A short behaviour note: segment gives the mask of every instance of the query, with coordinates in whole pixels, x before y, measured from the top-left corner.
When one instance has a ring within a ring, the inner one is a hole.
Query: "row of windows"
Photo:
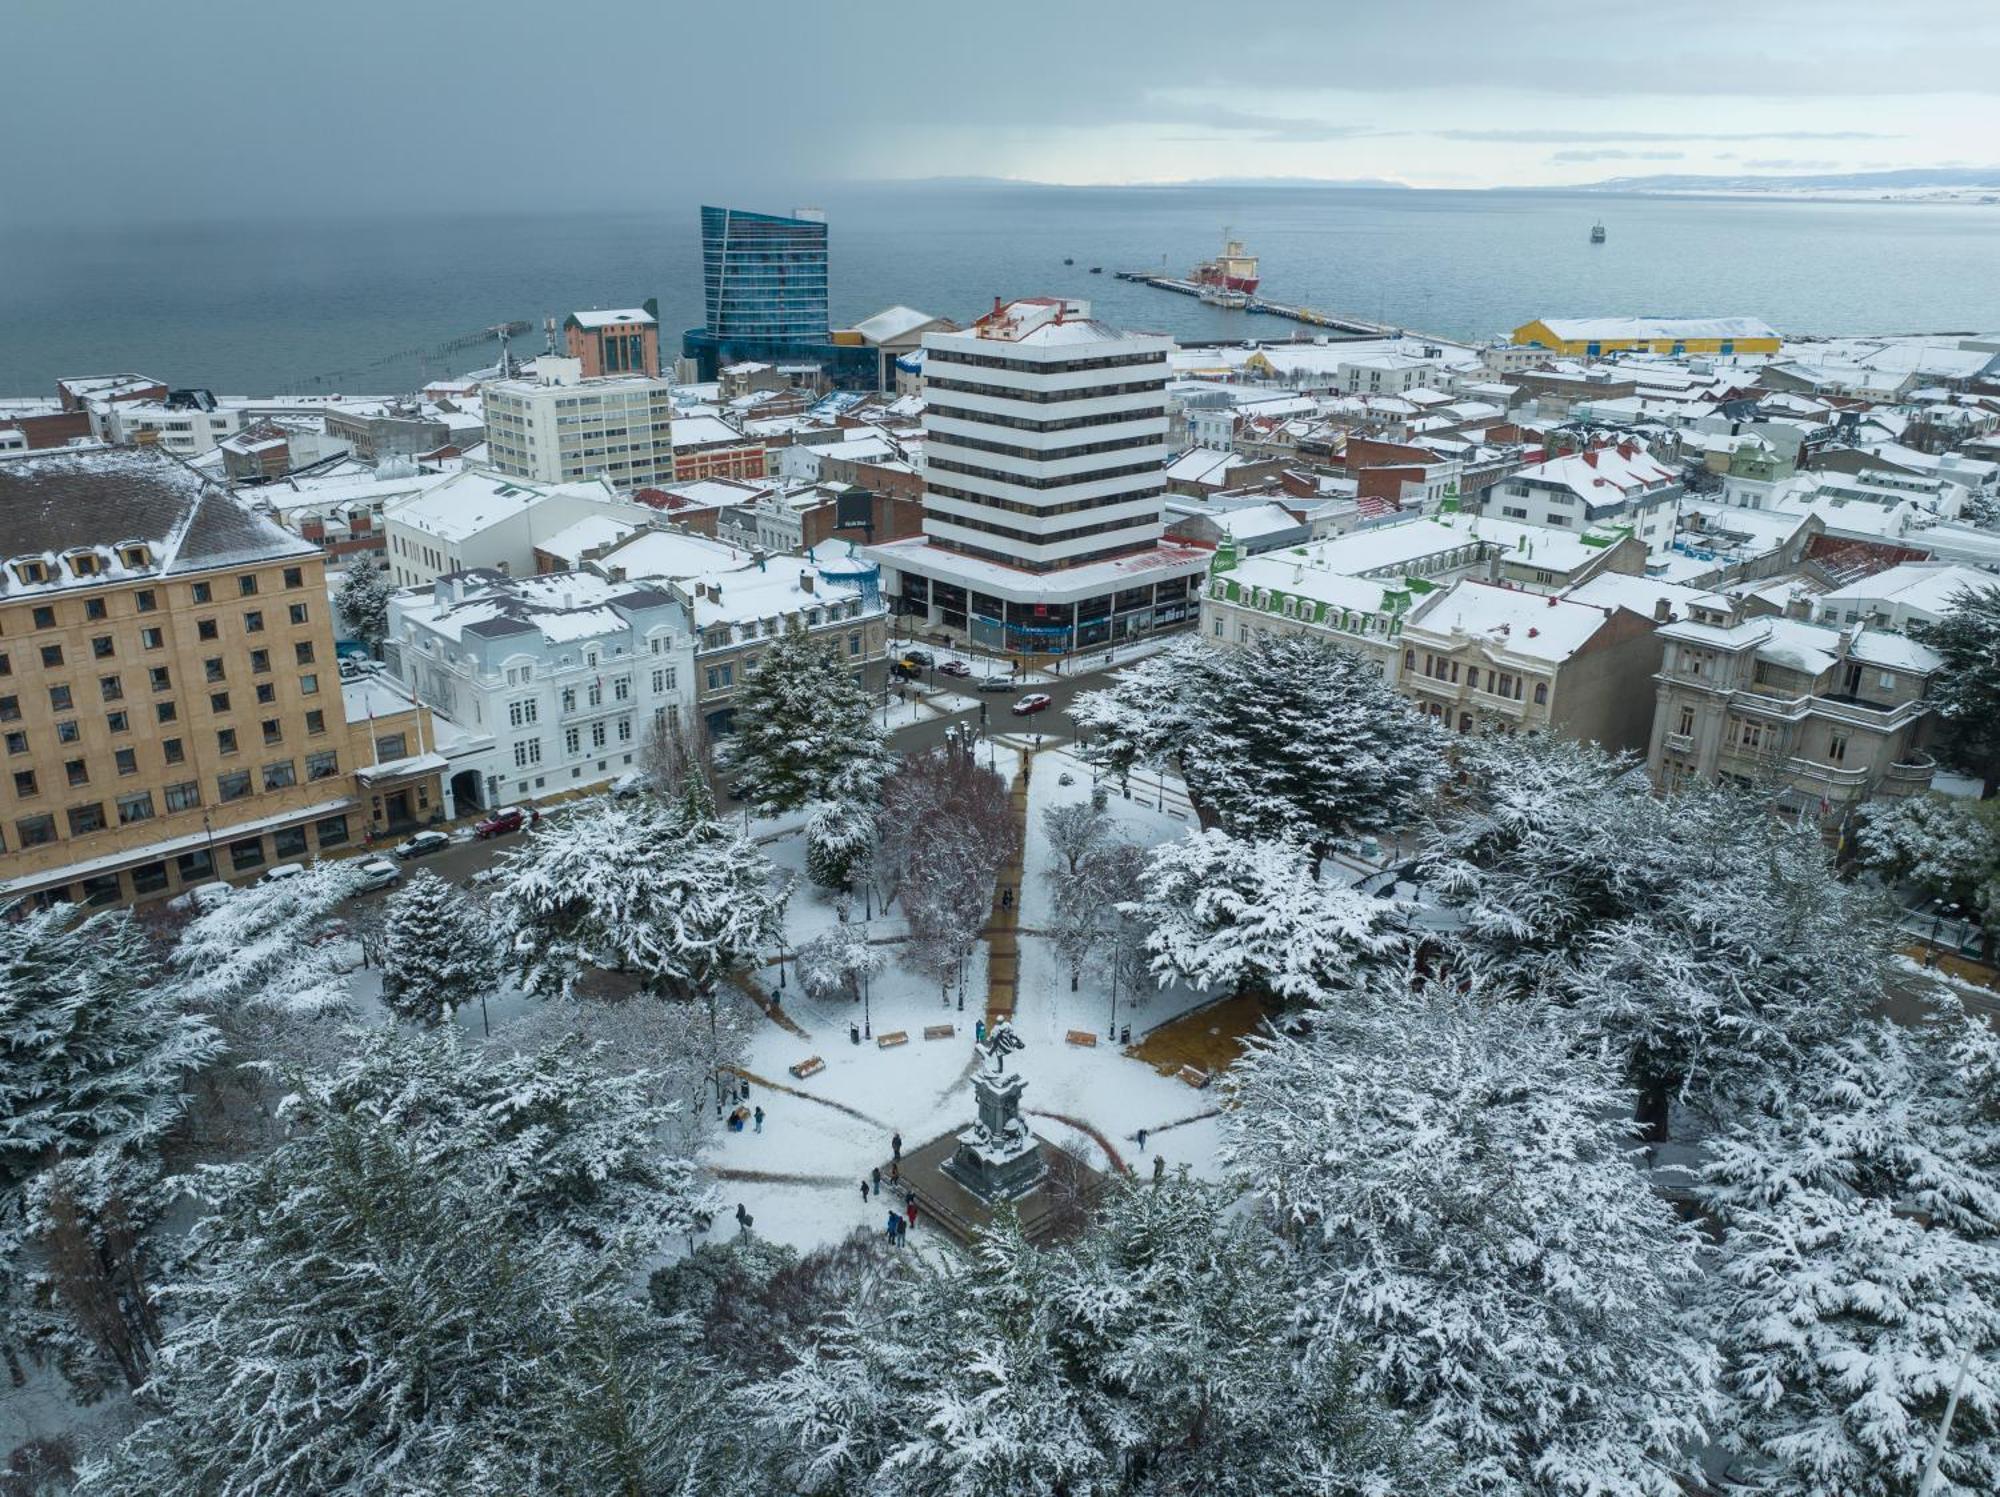
[[[47,688],[51,712],[66,713],[75,709],[75,693],[71,683],[56,683]],[[100,697],[107,704],[125,699],[122,676],[116,674],[99,677]],[[24,714],[18,694],[0,695],[0,722],[20,721]],[[167,667],[156,667],[148,672],[149,685],[155,693],[172,690],[171,673]],[[226,681],[226,668],[219,657],[206,662],[205,680],[212,685]],[[251,651],[252,674],[268,674],[272,669],[268,650]],[[296,677],[302,696],[319,693],[317,672],[305,672]],[[270,706],[276,699],[275,684],[261,681],[254,686],[257,703]],[[210,710],[219,715],[231,711],[228,692],[210,693]],[[159,722],[173,722],[177,716],[176,704],[171,701],[156,703],[156,715]],[[301,645],[300,664],[312,663],[311,645]]]
[[[927,454],[925,461],[927,470],[951,472],[1002,482],[1029,489],[1048,490],[1072,487],[1108,479],[1146,474],[1159,475],[1161,470],[1158,460],[1092,470],[1078,474],[1055,477],[1036,477],[960,463]]]
[[[13,787],[16,798],[29,799],[39,796],[41,788],[37,772],[31,768],[13,772]],[[64,776],[70,787],[86,786],[92,781],[88,758],[77,758],[64,761]],[[135,748],[118,748],[113,750],[112,767],[120,778],[141,772]],[[169,767],[187,762],[185,741],[180,736],[159,739],[163,763]],[[217,751],[221,756],[233,756],[240,751],[239,730],[230,728],[216,731]],[[267,747],[278,746],[284,741],[283,723],[277,719],[266,719],[259,726],[262,743]],[[308,737],[322,736],[326,732],[324,713],[316,709],[305,713],[305,729]],[[5,741],[10,756],[28,751],[24,734],[9,732]],[[333,760],[330,753],[312,757]]]
[[[76,885],[41,893],[36,900],[44,906],[72,898],[72,888],[79,890],[82,901],[92,905],[114,904],[122,898],[120,873],[95,874]],[[186,888],[213,878],[216,872],[212,851],[206,847],[178,855],[174,863],[180,886]],[[170,888],[165,860],[137,865],[127,872],[132,898],[162,892]],[[263,837],[250,837],[228,843],[231,871],[241,874],[264,865],[267,860]],[[303,857],[309,851],[305,826],[296,826],[269,834],[270,855],[279,860]],[[313,825],[321,851],[346,845],[352,836],[345,815],[318,819]],[[34,830],[38,837],[42,829],[37,825]]]
[[[24,582],[44,582],[49,580],[46,564],[39,560],[14,563]],[[33,628],[40,629],[59,627],[55,604],[37,606],[32,610]],[[193,605],[204,605],[214,601],[214,584],[210,581],[196,581],[189,585],[189,599]],[[86,621],[96,621],[108,617],[108,601],[103,598],[88,598],[83,601]],[[136,612],[153,612],[158,606],[157,589],[137,589],[134,594]],[[236,577],[238,597],[258,595],[260,586],[258,573],[244,573]],[[293,566],[282,569],[282,583],[287,590],[304,587],[304,568]],[[28,576],[23,568],[37,569],[40,575]]]
[[[1089,399],[1126,396],[1138,393],[1154,393],[1159,388],[1151,379],[1124,384],[1069,388],[1057,390],[1028,390],[958,381],[926,375],[925,396],[937,391],[972,394],[1033,404],[1067,403]]]
[[[1112,452],[1123,452],[1160,446],[1160,438],[1150,435],[1133,435],[1118,439],[1052,449],[1027,447],[953,433],[933,431],[928,436],[927,453],[933,453],[945,445],[1041,462],[1054,462]]]
[[[1006,552],[967,544],[952,537],[936,536],[931,538],[931,543],[941,549],[974,558],[993,561],[1020,570],[1038,573],[1049,573],[1105,561],[1151,549],[1155,543],[1150,537],[1133,544],[1113,547],[1054,560],[1025,557],[1016,552]]]
[[[118,826],[132,825],[153,819],[160,814],[172,815],[200,809],[204,803],[199,781],[189,780],[165,786],[156,794],[153,789],[137,790],[115,798],[108,813],[104,802],[85,802],[65,808],[62,819],[71,839],[86,836],[110,826],[113,815]],[[216,804],[227,804],[248,798],[259,781],[265,793],[299,785],[297,762],[288,759],[268,763],[256,772],[241,769],[216,776],[215,785]],[[52,812],[17,818],[15,825],[17,847],[26,848],[58,841],[57,818]],[[337,754],[331,751],[307,756],[304,771],[307,783],[334,777],[340,773]]]
[[[1141,367],[1166,364],[1166,351],[1124,354],[1094,358],[1044,362],[1035,360],[1013,359],[949,348],[926,349],[925,361],[927,369],[935,365],[958,365],[1033,374],[1052,374]]]
[[[932,517],[938,524],[964,528],[1002,536],[1030,545],[1054,545],[1095,535],[1157,525],[1157,516],[1141,515],[1046,533],[1039,533],[993,522],[965,517],[954,513],[935,512]]]
[[[58,643],[39,646],[40,665],[47,670],[63,668],[66,659],[64,646]],[[89,647],[93,659],[109,659],[117,656],[115,636],[101,635],[90,638]],[[149,651],[165,648],[164,630],[150,626],[140,630],[142,648]],[[263,610],[248,610],[242,615],[245,633],[264,633],[266,626]],[[197,620],[197,634],[200,641],[211,642],[219,639],[219,623],[214,617]],[[288,607],[288,622],[294,626],[307,624],[309,618],[308,605],[294,604]],[[12,674],[11,652],[0,651],[0,678]]]
[[[1030,515],[1049,516],[1084,512],[1103,508],[1112,504],[1120,504],[1155,498],[1161,491],[1155,488],[1042,505],[970,491],[939,483],[927,483],[927,493],[989,508]]]
[[[1519,701],[1523,698],[1526,677],[1486,667],[1483,686],[1481,668],[1467,665],[1463,671],[1465,683],[1470,689],[1481,690],[1508,700]],[[1432,679],[1455,684],[1461,680],[1461,664],[1457,660],[1425,652],[1421,674]],[[1533,699],[1536,705],[1546,705],[1548,701],[1548,683],[1538,680],[1533,687]],[[1417,651],[1407,648],[1404,653],[1404,667],[1407,672],[1417,673]]]
[[[1039,433],[1050,433],[1137,421],[1164,419],[1167,413],[1162,407],[1149,407],[1059,419],[1045,420],[954,408],[929,401],[928,416]],[[940,387],[936,381],[926,385],[926,394]],[[933,434],[943,438],[943,432]]]

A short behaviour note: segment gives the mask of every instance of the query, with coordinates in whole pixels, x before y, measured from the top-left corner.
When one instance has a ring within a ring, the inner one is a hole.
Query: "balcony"
[[[1798,757],[1791,757],[1786,762],[1786,772],[1796,780],[1807,781],[1828,789],[1860,789],[1866,786],[1870,775],[1866,769],[1826,764]]]
[[[1689,754],[1694,751],[1695,741],[1691,734],[1669,733],[1664,736],[1663,742],[1665,749],[1670,752]]]
[[[1914,753],[1887,766],[1882,772],[1879,788],[1882,794],[1892,796],[1924,794],[1930,789],[1937,766],[1935,759],[1925,753]]]

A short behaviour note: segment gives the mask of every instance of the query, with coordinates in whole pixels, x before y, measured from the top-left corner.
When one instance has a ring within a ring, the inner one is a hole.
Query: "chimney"
[[[1667,598],[1663,597],[1656,600],[1653,612],[1653,617],[1656,623],[1664,624],[1672,621],[1672,612],[1670,602]]]
[[[1558,606],[1559,602],[1558,596],[1554,594],[1549,594],[1547,602],[1547,606],[1551,608]]]
[[[802,568],[799,577],[799,587],[802,592],[810,594],[814,592],[815,584],[815,575],[810,568]]]

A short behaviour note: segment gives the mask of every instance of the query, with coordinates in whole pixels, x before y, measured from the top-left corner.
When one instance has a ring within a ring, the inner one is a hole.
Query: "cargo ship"
[[[1260,282],[1258,258],[1245,253],[1242,242],[1226,238],[1222,253],[1213,259],[1203,261],[1190,272],[1190,279],[1198,285],[1219,287],[1248,295],[1256,291]]]

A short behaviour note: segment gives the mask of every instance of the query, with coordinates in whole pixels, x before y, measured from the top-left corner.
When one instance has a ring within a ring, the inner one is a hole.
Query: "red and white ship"
[[[1249,294],[1257,290],[1260,281],[1258,257],[1245,253],[1243,242],[1226,238],[1222,253],[1215,258],[1203,261],[1192,270],[1190,279],[1198,285],[1216,286]]]

